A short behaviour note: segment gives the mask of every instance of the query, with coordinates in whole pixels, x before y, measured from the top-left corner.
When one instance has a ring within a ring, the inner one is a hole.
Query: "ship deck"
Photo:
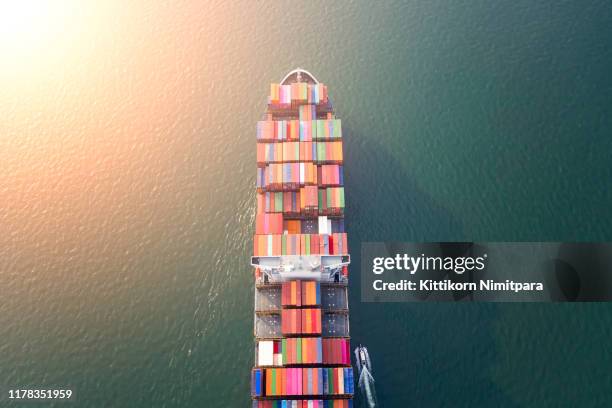
[[[345,286],[331,284],[321,284],[321,308],[325,313],[344,312],[348,312],[348,302],[347,287]],[[265,285],[255,290],[255,312],[260,315],[267,314],[281,314],[281,285]]]
[[[272,313],[266,314],[262,314],[254,313],[254,334],[257,340],[280,339],[283,337],[281,331],[281,314]],[[341,313],[323,311],[321,321],[322,337],[339,337],[348,338],[350,333],[349,328],[349,318],[348,311]],[[318,337],[318,335],[310,335],[302,334],[301,337]]]

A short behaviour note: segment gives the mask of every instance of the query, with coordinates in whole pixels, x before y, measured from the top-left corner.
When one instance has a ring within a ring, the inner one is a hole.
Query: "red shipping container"
[[[348,339],[340,338],[326,338],[322,339],[323,349],[323,363],[327,365],[350,365],[350,344]]]
[[[291,100],[294,101],[298,100],[299,98],[299,85],[297,82],[293,82],[290,86],[291,86]]]
[[[343,255],[349,254],[348,253],[347,234],[345,233],[335,233],[331,235],[333,236],[334,254]]]
[[[319,253],[319,235],[317,234],[311,234],[310,237],[310,254],[313,255],[318,255]]]
[[[331,364],[329,360],[329,340],[331,340],[327,338],[323,338],[322,341],[322,350],[323,360],[323,364]]]
[[[266,213],[261,214],[256,214],[256,234],[282,234],[283,218],[281,213],[276,213],[272,214]]]
[[[300,234],[287,234],[283,236],[286,242],[286,246],[285,255],[298,255],[300,251],[299,248],[300,248],[299,235]]]
[[[313,334],[321,334],[321,309],[308,308],[306,309],[301,309],[302,315],[301,319],[302,327],[302,333]]]
[[[327,189],[318,189],[318,199],[319,213],[322,214],[326,214],[327,212]]]
[[[282,255],[281,250],[282,250],[281,243],[281,235],[272,235],[273,248],[272,249],[273,256],[278,256]]]
[[[292,281],[287,281],[282,283],[281,294],[281,302],[282,306],[294,306],[298,307],[301,306],[301,281],[296,280]]]
[[[288,335],[299,334],[301,331],[301,320],[302,316],[299,309],[283,309],[281,312],[281,330],[283,335]]]
[[[257,214],[261,214],[265,212],[265,194],[260,192],[258,193],[257,194]]]
[[[299,213],[299,205],[300,207],[298,192],[292,191],[284,191],[283,194],[283,213]]]
[[[253,256],[262,256],[262,254],[263,250],[259,248],[262,246],[260,244],[260,240],[258,235],[254,235],[253,238]]]
[[[297,338],[289,338],[291,339],[287,339],[287,347],[289,355],[289,359],[291,363],[292,364],[296,364],[298,363],[297,356]]]
[[[262,143],[257,143],[257,150],[256,148],[257,154],[256,153],[257,160],[257,164],[265,163],[265,150],[267,146],[266,144]]]
[[[305,254],[306,250],[306,235],[308,234],[300,234],[300,248],[302,249],[300,253],[301,255]]]

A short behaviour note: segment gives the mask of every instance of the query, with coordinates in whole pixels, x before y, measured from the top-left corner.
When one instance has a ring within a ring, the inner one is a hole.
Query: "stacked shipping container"
[[[353,408],[353,401],[349,399],[337,399],[335,400],[265,400],[253,401],[253,408]]]
[[[278,233],[274,234],[255,235],[254,239],[254,256],[272,256],[295,255],[344,255],[348,254],[347,233],[318,234],[303,234],[291,233],[283,234]],[[266,224],[262,222],[262,230],[276,228],[274,222]]]
[[[271,84],[270,89],[270,94],[268,98],[269,105],[278,106],[289,106],[293,103],[312,104],[326,104],[328,101],[327,87],[323,84],[310,84],[303,82],[295,82],[289,85],[279,84]]]
[[[327,368],[315,367],[284,367],[280,368],[255,368],[252,372],[252,396],[259,397],[295,396],[350,395],[354,393],[354,376],[352,368],[342,367],[331,367]]]
[[[292,337],[279,340],[264,340],[258,342],[258,366],[277,366],[303,364],[318,364],[327,366],[340,365],[350,365],[350,343],[348,339],[344,338],[297,337]]]
[[[342,133],[341,121],[329,113],[319,114],[317,108],[326,113],[331,109],[325,85],[296,82],[289,84],[272,84],[268,100],[269,112],[266,119],[257,123],[257,211],[253,253],[255,257],[303,255],[348,255],[348,247],[343,218],[345,205]],[[342,337],[322,337],[321,283],[314,281],[288,280],[282,283],[280,291],[280,338],[259,338],[256,347],[256,367],[252,372],[252,384],[253,408],[353,408],[354,381],[350,357],[350,340]],[[261,272],[257,268],[256,279],[262,278]],[[342,276],[348,276],[346,266]]]

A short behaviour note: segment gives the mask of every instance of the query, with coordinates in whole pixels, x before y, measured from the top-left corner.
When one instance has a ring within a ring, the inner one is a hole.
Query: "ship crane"
[[[262,272],[264,279],[270,282],[280,282],[288,278],[292,278],[297,279],[302,278],[314,280],[322,282],[338,282],[345,278],[341,276],[342,268],[350,264],[350,255],[304,255],[300,256],[292,255],[286,255],[282,256],[263,256],[251,258],[251,266],[258,268]]]

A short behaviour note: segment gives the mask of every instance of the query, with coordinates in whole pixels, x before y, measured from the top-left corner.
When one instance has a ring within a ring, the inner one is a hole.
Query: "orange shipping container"
[[[303,281],[302,284],[301,294],[302,298],[302,306],[316,306],[320,305],[320,286],[318,282],[312,281]]]
[[[287,140],[299,140],[299,120],[290,120],[292,121],[288,121],[287,134]]]
[[[279,104],[280,90],[279,84],[271,84],[270,95],[270,103],[275,104]]]
[[[299,220],[286,220],[285,223],[284,230],[288,232],[288,234],[300,234],[301,232],[301,221]]]
[[[275,157],[268,157],[268,161],[272,162],[280,162],[284,161],[283,156],[283,152],[282,147],[283,143],[273,143],[273,156]],[[269,151],[268,156],[270,153]]]
[[[304,162],[308,162],[313,161],[313,157],[312,153],[313,147],[313,142],[300,142],[300,161]]]
[[[321,309],[307,308],[309,309],[301,309],[302,314],[301,319],[302,328],[302,333],[311,334],[321,334]]]
[[[331,146],[332,155],[331,160],[335,161],[336,162],[341,162],[343,161],[343,157],[342,142],[338,141],[333,141],[335,142],[330,142]]]
[[[300,142],[286,142],[277,144],[282,145],[282,157],[284,162],[291,162],[300,160]]]
[[[280,256],[282,247],[281,239],[281,235],[276,235],[269,234],[265,235],[255,235],[253,240],[254,246],[254,256]]]
[[[292,101],[294,101],[298,100],[299,96],[299,83],[295,82],[294,81],[291,85],[291,97]]]
[[[274,395],[273,393],[272,386],[274,383],[272,377],[273,370],[265,370],[265,395]]]
[[[301,209],[310,209],[318,207],[318,190],[317,186],[306,186],[300,189]]]
[[[317,167],[311,162],[307,162],[305,163],[300,163],[300,184],[317,184]]]

